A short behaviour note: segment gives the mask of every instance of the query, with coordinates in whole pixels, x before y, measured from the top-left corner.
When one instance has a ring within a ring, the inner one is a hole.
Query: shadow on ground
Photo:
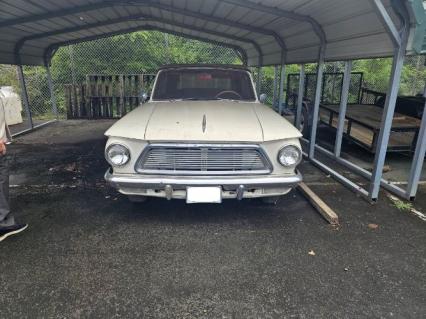
[[[71,121],[58,123],[21,138],[11,147],[12,177],[12,203],[18,217],[30,223],[30,229],[20,236],[0,243],[0,306],[2,318],[90,317],[199,318],[420,318],[425,312],[425,223],[413,215],[398,210],[384,197],[377,205],[371,206],[305,163],[302,168],[312,186],[340,215],[343,224],[337,228],[329,227],[297,192],[293,192],[274,207],[265,206],[257,201],[227,201],[222,205],[187,205],[180,201],[151,200],[136,206],[104,185],[102,176],[107,167],[103,159],[103,132],[110,122]],[[371,223],[379,225],[376,229],[368,228]]]

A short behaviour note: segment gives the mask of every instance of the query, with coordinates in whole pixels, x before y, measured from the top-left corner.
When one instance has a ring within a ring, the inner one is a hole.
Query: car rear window
[[[248,72],[243,70],[207,69],[182,69],[164,70],[159,73],[156,85],[153,94],[153,100],[187,99],[202,100],[229,99],[247,101],[255,101],[255,96],[251,80]]]

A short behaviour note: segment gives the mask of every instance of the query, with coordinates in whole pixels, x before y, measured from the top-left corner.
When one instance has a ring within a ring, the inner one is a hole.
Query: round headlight
[[[287,167],[294,166],[295,166],[300,163],[300,162],[302,158],[301,150],[296,146],[292,145],[288,145],[288,146],[283,147],[280,151],[278,155],[278,160],[282,165]]]
[[[130,158],[130,152],[127,147],[124,146],[119,144],[112,144],[107,148],[106,153],[106,158],[109,163],[114,166],[122,166],[129,162]]]

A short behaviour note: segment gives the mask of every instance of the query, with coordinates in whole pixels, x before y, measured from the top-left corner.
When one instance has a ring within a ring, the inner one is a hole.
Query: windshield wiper
[[[192,97],[190,98],[174,98],[168,99],[169,102],[173,102],[186,101],[193,101],[204,100],[200,98],[196,98]]]
[[[188,101],[216,101],[214,100],[221,101],[229,101],[240,102],[240,100],[231,99],[221,98],[202,98],[191,97],[187,98],[183,98],[169,99],[170,102]]]
[[[242,100],[231,99],[221,98],[215,98],[214,100],[226,101],[239,102]]]

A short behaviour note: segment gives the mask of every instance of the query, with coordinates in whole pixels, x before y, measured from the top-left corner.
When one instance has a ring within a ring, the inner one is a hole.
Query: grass
[[[411,203],[407,202],[397,199],[392,201],[395,207],[401,211],[411,211],[413,207],[413,205]]]

